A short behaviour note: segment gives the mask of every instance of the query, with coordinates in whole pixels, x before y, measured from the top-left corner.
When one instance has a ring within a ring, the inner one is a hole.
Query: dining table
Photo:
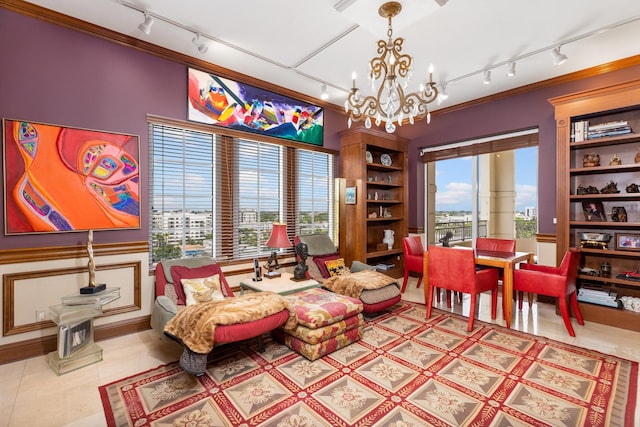
[[[506,323],[506,327],[510,329],[513,311],[513,271],[518,263],[524,262],[529,263],[534,263],[534,254],[530,252],[505,252],[486,250],[476,250],[475,257],[476,265],[480,266],[500,268],[503,270],[502,290],[504,317]]]
[[[534,253],[530,252],[509,252],[475,249],[475,262],[477,266],[490,267],[503,269],[502,283],[503,313],[507,328],[510,328],[513,314],[513,271],[518,263],[524,262],[529,263],[534,263]],[[424,252],[423,264],[425,285],[424,289],[425,295],[425,302],[427,301],[428,283],[428,252]],[[452,248],[452,250],[474,250],[470,248],[457,246]]]

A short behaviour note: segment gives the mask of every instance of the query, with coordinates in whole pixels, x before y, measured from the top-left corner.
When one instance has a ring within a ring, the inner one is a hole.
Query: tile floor
[[[98,342],[104,351],[103,361],[60,376],[55,375],[48,365],[46,355],[0,366],[0,427],[47,426],[97,427],[106,425],[103,409],[98,390],[98,386],[177,360],[182,352],[180,346],[172,342],[160,340],[152,330]],[[534,304],[531,310],[525,307],[522,311],[515,311],[512,327],[516,329],[640,362],[640,333],[632,332],[587,322],[585,326],[579,326],[574,321],[577,337],[569,337],[560,316],[556,315],[552,304]],[[422,288],[416,288],[416,280],[412,278],[403,297],[409,301],[424,302]],[[490,296],[483,295],[480,302],[479,319],[491,322],[489,314]],[[452,311],[468,314],[468,297],[460,304],[455,304]],[[499,308],[497,322],[504,325]],[[636,419],[640,420],[640,405],[636,410]]]

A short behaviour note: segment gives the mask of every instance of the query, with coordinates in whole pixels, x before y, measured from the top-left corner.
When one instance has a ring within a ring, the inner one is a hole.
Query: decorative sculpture
[[[307,244],[301,242],[295,245],[295,251],[299,261],[294,270],[294,274],[292,280],[301,281],[307,279],[307,275],[308,267],[306,264],[306,260],[308,256],[308,248]]]
[[[443,237],[438,241],[443,244],[441,245],[444,247],[449,247],[449,242],[452,237],[453,237],[453,233],[451,231],[447,231],[444,237]]]
[[[87,250],[89,258],[88,265],[89,278],[89,282],[88,286],[81,288],[80,291],[81,294],[93,294],[101,292],[106,289],[106,284],[96,284],[95,275],[95,266],[93,249],[92,245],[93,241],[93,230],[89,230],[88,233]]]

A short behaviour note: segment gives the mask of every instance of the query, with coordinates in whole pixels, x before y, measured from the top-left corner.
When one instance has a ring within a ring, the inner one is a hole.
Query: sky
[[[471,211],[471,190],[472,176],[471,157],[439,161],[436,166],[436,183],[437,187],[436,200],[436,211],[455,211],[460,210]],[[537,207],[537,147],[530,147],[516,150],[515,168],[516,182],[516,211],[523,211],[527,207]]]

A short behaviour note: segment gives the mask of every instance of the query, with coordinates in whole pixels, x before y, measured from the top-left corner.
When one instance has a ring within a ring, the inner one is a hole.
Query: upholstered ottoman
[[[292,330],[276,329],[271,333],[275,339],[310,360],[314,360],[359,340],[362,336],[362,327],[364,320],[362,315],[363,305],[360,300],[331,292],[323,289],[311,289],[285,296],[294,308],[298,319],[298,326]]]

